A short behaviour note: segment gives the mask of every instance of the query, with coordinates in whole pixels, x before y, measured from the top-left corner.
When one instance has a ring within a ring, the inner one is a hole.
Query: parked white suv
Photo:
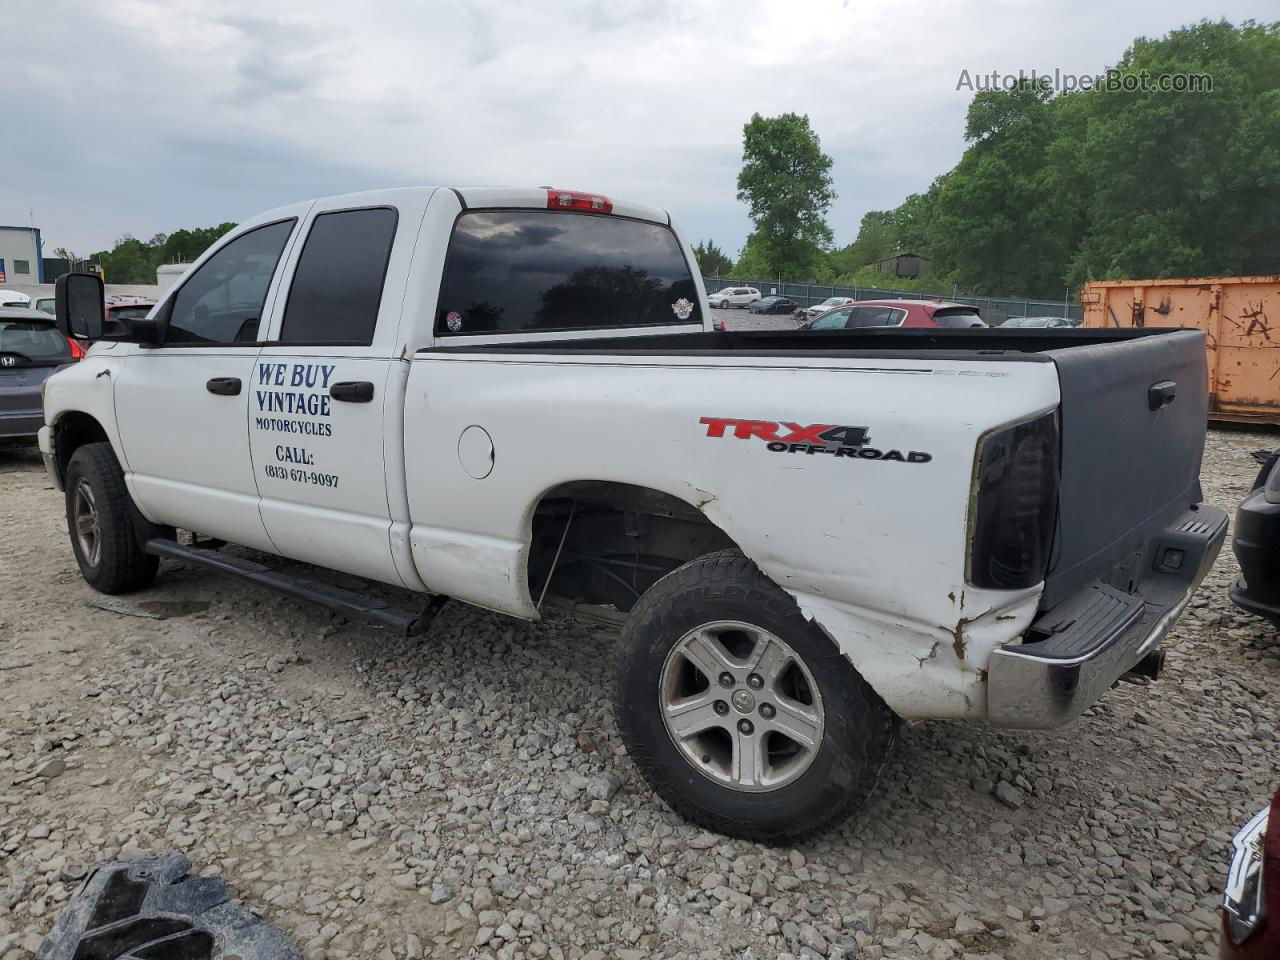
[[[751,304],[762,298],[758,289],[749,287],[726,287],[717,292],[708,295],[711,306],[725,309],[732,307],[747,308]]]

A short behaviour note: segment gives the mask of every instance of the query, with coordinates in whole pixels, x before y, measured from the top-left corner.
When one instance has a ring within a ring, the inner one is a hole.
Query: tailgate
[[[1207,417],[1207,375],[1204,333],[1192,330],[1146,331],[1130,340],[1049,350],[1058,370],[1061,395],[1061,475],[1058,519],[1041,608],[1050,608],[1098,578],[1124,590],[1140,578],[1148,541],[1201,498],[1199,479]]]

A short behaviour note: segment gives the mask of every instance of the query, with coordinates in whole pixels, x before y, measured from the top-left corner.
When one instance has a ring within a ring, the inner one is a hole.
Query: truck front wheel
[[[148,586],[155,578],[159,558],[144,552],[133,522],[133,505],[119,464],[109,444],[98,442],[83,445],[74,452],[67,467],[65,488],[67,521],[74,554],[83,577],[96,590],[109,594],[120,594]]]
[[[873,789],[895,738],[897,718],[820,630],[807,621],[793,600],[738,551],[729,549],[691,561],[660,580],[638,601],[624,629],[614,709],[628,752],[650,785],[676,812],[708,829],[764,843],[789,843],[840,822],[860,806]]]

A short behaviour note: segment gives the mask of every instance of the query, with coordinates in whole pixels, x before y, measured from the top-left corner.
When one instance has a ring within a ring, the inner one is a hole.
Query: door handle
[[[208,392],[216,395],[231,396],[240,395],[242,383],[239,378],[231,377],[213,378],[207,381],[206,388]]]
[[[367,381],[335,382],[330,388],[330,396],[336,400],[351,402],[366,403],[371,402],[374,396],[374,383]]]
[[[1177,385],[1175,381],[1162,381],[1150,386],[1148,393],[1149,410],[1156,411],[1172,403],[1176,397]]]

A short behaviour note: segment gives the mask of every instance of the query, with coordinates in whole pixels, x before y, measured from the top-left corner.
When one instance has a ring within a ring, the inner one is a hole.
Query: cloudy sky
[[[5,0],[0,9],[4,51],[4,150],[0,154],[0,223],[39,225],[48,248],[65,245],[82,255],[109,246],[117,238],[241,219],[264,209],[308,197],[402,184],[544,184],[597,191],[669,209],[692,236],[713,238],[735,256],[750,227],[735,195],[743,123],[754,113],[806,112],[831,157],[838,198],[829,218],[838,244],[852,240],[863,211],[894,206],[958,160],[969,92],[955,89],[960,75],[1026,69],[1095,73],[1116,61],[1135,35],[1155,36],[1200,18],[1270,19],[1275,0],[932,0],[715,0],[545,0],[541,2],[370,0],[340,3],[293,0]]]

